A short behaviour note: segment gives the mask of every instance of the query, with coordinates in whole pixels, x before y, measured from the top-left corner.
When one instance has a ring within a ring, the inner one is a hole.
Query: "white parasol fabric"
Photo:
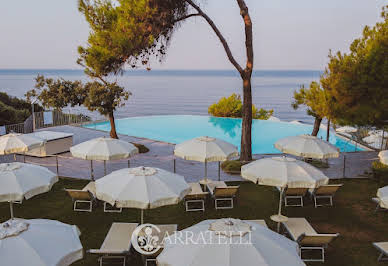
[[[79,144],[74,146],[69,149],[73,157],[75,157],[87,160],[115,160],[128,158],[138,153],[138,148],[131,143],[116,139],[110,138],[97,138]]]
[[[43,145],[43,141],[41,139],[26,135],[20,134],[11,133],[6,135],[0,136],[0,155],[12,154],[17,153],[24,153],[32,149],[37,148]]]
[[[1,265],[8,266],[67,266],[78,260],[83,259],[83,248],[79,238],[80,232],[76,226],[62,223],[54,220],[38,219],[27,220],[21,219],[14,219],[0,224],[0,251]]]
[[[135,168],[128,168],[115,171],[108,175],[96,181],[96,190],[97,198],[117,207],[147,209],[151,209],[163,206],[176,204],[184,198],[191,190],[190,186],[186,182],[184,177],[158,168],[144,167],[137,167]]]
[[[386,186],[379,189],[378,189],[377,193],[377,197],[378,197],[380,201],[379,204],[381,208],[385,208],[388,209],[388,186]]]
[[[386,165],[388,165],[388,150],[383,151],[379,152],[378,157],[379,155],[380,161],[380,162]]]
[[[296,188],[315,188],[328,183],[329,178],[326,176],[319,170],[313,166],[305,162],[287,157],[271,157],[257,160],[245,165],[241,169],[241,176],[244,178],[260,185],[274,186]]]
[[[192,160],[202,162],[222,161],[227,160],[234,156],[238,156],[238,148],[231,144],[222,140],[206,136],[202,136],[176,145],[174,152],[175,156],[182,158],[186,160]]]
[[[335,146],[326,141],[325,141],[314,136],[306,135],[302,135],[298,136],[293,136],[284,138],[277,141],[274,145],[274,147],[284,153],[291,154],[297,156],[308,158],[324,159],[331,158],[335,158],[339,157],[339,149]]]
[[[36,195],[49,191],[54,184],[58,181],[58,176],[46,168],[41,166],[17,162],[9,163],[0,164],[0,202],[10,202],[11,219],[13,216],[13,209],[12,204],[16,201],[21,201],[25,198],[28,199]]]
[[[336,132],[343,133],[354,133],[358,131],[358,129],[354,127],[348,126],[342,126],[344,127],[340,127],[336,129]]]
[[[299,256],[298,251],[298,244],[274,232],[263,226],[258,225],[253,222],[234,219],[222,219],[218,220],[206,220],[179,232],[165,240],[163,252],[157,257],[157,265],[162,266],[230,266],[253,265],[271,266],[286,265],[294,266],[305,265]],[[229,235],[211,229],[216,223],[218,228],[223,223],[223,228],[229,230]],[[179,241],[172,241],[177,238]]]

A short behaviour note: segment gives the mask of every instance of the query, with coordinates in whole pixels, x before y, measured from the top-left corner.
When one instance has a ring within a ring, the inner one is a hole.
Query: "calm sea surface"
[[[124,107],[118,109],[116,116],[121,118],[126,117],[154,115],[168,115],[177,114],[206,115],[208,106],[224,96],[228,96],[233,93],[242,93],[241,86],[241,80],[235,71],[178,71],[168,70],[136,71],[130,70],[117,78],[118,82],[133,94]],[[320,71],[255,71],[252,81],[253,103],[260,108],[274,109],[274,115],[285,121],[298,120],[311,123],[313,119],[307,115],[305,109],[293,110],[291,104],[293,92],[303,84],[308,85],[311,81],[319,79]],[[23,97],[26,91],[33,88],[35,75],[40,74],[54,78],[61,77],[72,80],[86,80],[85,76],[81,70],[0,70],[0,90],[14,96]],[[71,111],[83,112],[83,108],[76,108]],[[92,117],[97,118],[96,114]]]

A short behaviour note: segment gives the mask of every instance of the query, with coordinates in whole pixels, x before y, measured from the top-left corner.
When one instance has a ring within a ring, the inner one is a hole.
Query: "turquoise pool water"
[[[209,136],[222,139],[240,147],[241,127],[241,119],[227,118],[220,118],[208,116],[180,115],[165,115],[161,116],[154,116],[134,117],[122,119],[116,119],[116,130],[120,134],[145,138],[177,144],[190,139],[200,136]],[[279,151],[273,147],[274,143],[281,138],[303,134],[310,134],[312,130],[312,125],[300,124],[294,124],[286,122],[280,122],[260,120],[254,120],[252,130],[252,150],[254,154],[275,153],[279,153]],[[355,146],[331,134],[330,142],[340,148],[341,151],[355,151]],[[106,131],[110,131],[110,125],[108,121],[100,123],[85,125],[84,127]],[[326,134],[325,130],[320,130],[319,137],[326,138]],[[357,150],[363,150],[358,147]]]

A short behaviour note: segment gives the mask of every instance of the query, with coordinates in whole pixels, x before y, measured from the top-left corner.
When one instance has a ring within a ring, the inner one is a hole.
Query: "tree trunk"
[[[326,141],[329,141],[330,135],[330,126],[331,122],[329,118],[328,121],[327,128],[327,132]]]
[[[199,13],[190,14],[177,21],[191,17],[198,16],[202,16],[214,31],[223,46],[229,60],[239,73],[243,80],[243,98],[242,121],[241,148],[240,161],[252,161],[251,131],[252,121],[252,103],[251,80],[254,59],[253,46],[253,40],[252,23],[247,6],[244,0],[236,0],[240,10],[240,14],[244,22],[246,55],[247,59],[245,68],[243,69],[235,59],[226,40],[211,18],[205,13],[202,10],[193,0],[184,0],[195,9]]]
[[[315,117],[314,126],[313,130],[311,135],[313,136],[317,136],[317,135],[319,131],[322,119],[323,118],[317,117]]]
[[[115,120],[113,112],[110,112],[108,116],[109,116],[110,124],[111,125],[110,136],[111,138],[118,139],[117,132],[116,134]]]
[[[242,125],[241,146],[240,161],[252,161],[252,139],[251,135],[252,127],[252,102],[251,81],[251,77],[243,77],[243,96],[242,119]]]

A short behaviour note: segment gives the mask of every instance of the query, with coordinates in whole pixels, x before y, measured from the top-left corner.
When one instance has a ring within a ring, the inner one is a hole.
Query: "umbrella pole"
[[[279,204],[278,215],[281,216],[282,202],[283,195],[284,191],[284,187],[282,187],[280,193]],[[277,232],[280,232],[280,222],[278,222],[277,225]]]
[[[220,181],[220,162],[218,162],[218,181]]]
[[[205,161],[205,179],[207,179],[207,161]]]
[[[90,160],[91,174],[91,180],[95,181],[94,180],[94,176],[93,167],[93,160]]]
[[[128,160],[128,168],[130,168],[130,160]]]
[[[104,176],[108,175],[107,174],[106,161],[105,159],[104,161]]]
[[[14,218],[13,205],[13,201],[8,202],[10,203],[10,210],[11,220],[15,219]]]
[[[144,211],[145,210],[141,209],[141,224],[143,224],[144,220]]]

